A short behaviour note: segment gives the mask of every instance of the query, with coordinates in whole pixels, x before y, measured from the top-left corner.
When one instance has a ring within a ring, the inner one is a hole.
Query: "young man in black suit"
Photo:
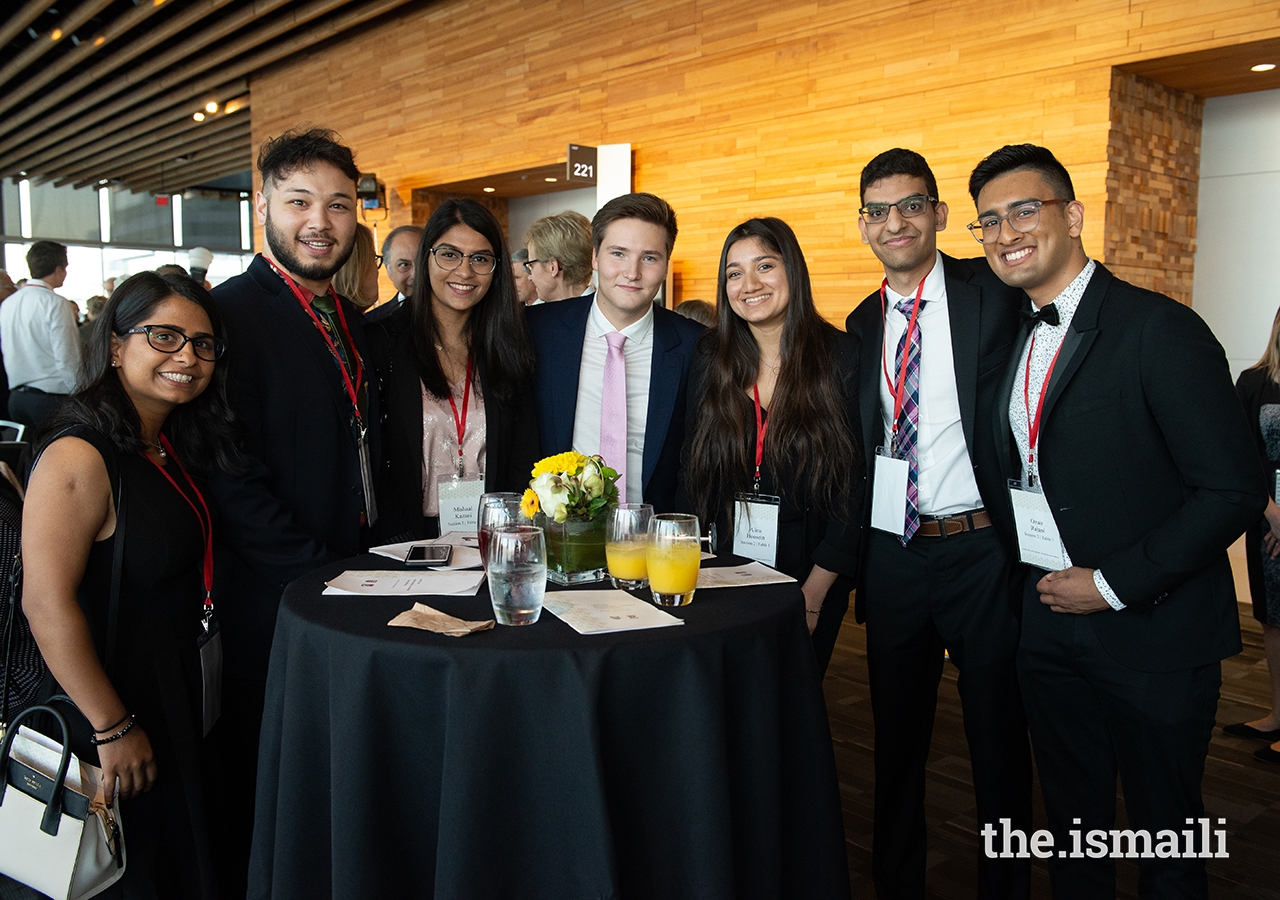
[[[652,302],[665,280],[677,230],[675,213],[665,201],[651,194],[635,193],[612,199],[598,211],[592,223],[593,263],[599,285],[597,293],[527,308],[528,322],[537,355],[534,387],[543,455],[574,449],[586,454],[602,454],[609,465],[624,473],[618,487],[627,502],[651,502],[657,512],[674,512],[676,483],[684,431],[687,382],[694,344],[704,328]],[[609,390],[614,362],[625,375],[617,403],[611,403]]]
[[[1201,782],[1221,681],[1220,660],[1241,650],[1238,615],[1226,548],[1261,515],[1267,499],[1264,478],[1221,346],[1198,315],[1171,299],[1127,284],[1087,257],[1080,241],[1085,217],[1066,170],[1045,147],[1015,144],[998,150],[976,166],[969,183],[979,216],[969,229],[982,241],[992,269],[1004,282],[1025,292],[1034,321],[1023,331],[999,393],[998,442],[1013,508],[1020,557],[1026,564],[1019,671],[1053,843],[1047,855],[1054,896],[1068,900],[1114,897],[1115,781],[1120,773],[1130,828],[1150,837],[1137,839],[1140,897],[1208,897],[1204,859],[1175,857],[1211,850],[1196,839],[1190,847],[1180,832],[1201,830]],[[1080,846],[1096,828],[1110,852],[1095,860]]]
[[[259,223],[265,225],[266,245],[245,272],[212,290],[227,330],[228,399],[244,431],[249,478],[217,477],[210,486],[223,522],[214,586],[226,650],[223,714],[225,793],[230,812],[221,832],[234,846],[219,854],[230,887],[243,893],[252,816],[253,786],[268,659],[277,611],[285,583],[325,562],[359,553],[376,512],[365,470],[375,471],[378,442],[377,391],[372,389],[361,313],[331,290],[330,280],[352,252],[356,224],[355,165],[352,152],[325,129],[289,132],[263,144],[257,162],[264,181],[255,201]]]
[[[926,842],[924,804],[925,772],[945,649],[958,670],[979,823],[1007,818],[1023,829],[1030,825],[1031,759],[1014,667],[1018,633],[1008,547],[1012,532],[990,424],[1000,379],[1018,327],[1018,296],[993,276],[984,260],[956,260],[936,250],[936,234],[946,228],[948,212],[926,160],[914,151],[893,148],[870,161],[861,174],[860,233],[885,268],[885,283],[847,317],[847,331],[861,340],[860,401],[868,486],[856,611],[866,624],[869,679],[875,728],[874,882],[880,898],[923,898],[925,889]],[[986,899],[1029,896],[1030,861],[980,857],[978,895]],[[907,346],[919,347],[916,363]]]

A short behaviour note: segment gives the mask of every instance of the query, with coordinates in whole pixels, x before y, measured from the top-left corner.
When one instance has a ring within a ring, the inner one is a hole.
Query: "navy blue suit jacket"
[[[654,307],[653,346],[642,475],[643,500],[654,505],[656,513],[674,511],[679,460],[685,432],[685,410],[687,383],[696,341],[705,329],[700,325],[669,310]],[[527,307],[527,320],[537,355],[534,389],[543,456],[571,450],[584,340],[594,294],[581,297]]]

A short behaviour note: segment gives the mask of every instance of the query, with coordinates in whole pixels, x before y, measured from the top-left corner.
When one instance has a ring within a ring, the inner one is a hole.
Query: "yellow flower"
[[[543,474],[571,474],[577,472],[586,458],[581,454],[573,450],[548,457],[536,463],[530,474],[535,478]]]
[[[521,512],[526,518],[532,519],[539,510],[539,502],[536,492],[531,488],[525,491],[521,501]]]

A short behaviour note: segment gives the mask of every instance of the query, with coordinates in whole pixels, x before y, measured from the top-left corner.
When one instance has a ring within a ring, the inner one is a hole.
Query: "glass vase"
[[[607,578],[605,545],[608,516],[606,507],[592,520],[571,519],[559,524],[542,513],[537,514],[534,522],[544,529],[547,557],[547,578],[555,584],[567,585],[601,581]]]

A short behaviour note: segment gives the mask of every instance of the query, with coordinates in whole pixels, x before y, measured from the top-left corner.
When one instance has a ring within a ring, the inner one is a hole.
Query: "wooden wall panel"
[[[411,221],[413,189],[562,160],[566,142],[633,144],[636,188],[661,194],[675,206],[682,226],[674,260],[682,297],[712,297],[722,235],[749,214],[779,215],[793,224],[806,250],[823,314],[837,321],[879,282],[879,265],[859,239],[855,221],[859,170],[875,153],[893,146],[910,146],[929,157],[953,213],[940,242],[947,252],[974,256],[981,250],[962,227],[973,215],[965,184],[975,162],[1004,143],[1030,141],[1047,145],[1068,165],[1086,210],[1085,249],[1104,258],[1112,66],[1280,36],[1280,3],[1253,0],[1033,0],[1008,10],[975,0],[817,0],[750,5],[733,0],[440,0],[260,75],[252,84],[254,142],[304,121],[333,126],[355,148],[362,170],[377,172],[389,187],[392,226]]]

